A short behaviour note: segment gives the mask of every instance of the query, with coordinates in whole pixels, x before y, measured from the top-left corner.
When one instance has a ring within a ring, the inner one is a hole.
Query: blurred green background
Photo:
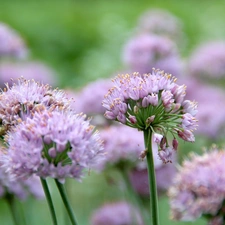
[[[99,77],[108,77],[117,71],[123,69],[121,61],[121,51],[123,46],[127,39],[132,33],[138,18],[145,10],[153,8],[161,8],[167,10],[182,20],[184,27],[184,32],[187,37],[187,43],[185,49],[181,49],[184,58],[189,54],[196,45],[203,41],[208,40],[224,39],[225,35],[224,23],[225,19],[225,1],[221,0],[212,1],[210,0],[168,0],[154,1],[116,0],[112,1],[106,0],[63,1],[55,1],[51,0],[43,1],[8,1],[0,0],[0,21],[5,22],[17,31],[25,40],[31,52],[31,58],[39,60],[44,62],[56,71],[60,88],[78,88]],[[79,224],[83,225],[87,225],[90,216],[94,209],[109,200],[124,198],[124,193],[118,188],[119,184],[115,185],[108,185],[103,175],[91,173],[85,177],[82,183],[75,181],[69,181],[67,188],[72,201],[74,210],[78,218]],[[43,201],[38,202],[31,199],[23,204],[23,207],[26,212],[27,216],[28,225],[51,224],[47,203]],[[203,220],[199,220],[194,222],[175,222],[169,220],[169,209],[167,196],[160,197],[160,214],[161,224],[173,224],[177,225],[186,224],[193,224],[202,225],[207,223]],[[64,216],[64,210],[57,191],[52,184],[52,189],[59,219],[59,224],[63,224]],[[12,224],[6,203],[0,201],[0,220],[2,225],[7,225]],[[185,144],[185,149],[194,150],[207,143],[207,140],[199,140],[194,144]]]

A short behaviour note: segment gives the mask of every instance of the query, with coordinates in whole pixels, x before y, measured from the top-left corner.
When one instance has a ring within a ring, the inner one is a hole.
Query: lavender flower
[[[190,160],[185,160],[174,180],[173,186],[169,189],[169,193],[172,219],[179,220],[194,220],[203,215],[209,220],[209,224],[217,224],[221,225],[224,224],[223,218],[225,206],[224,207],[225,195],[224,185],[225,181],[225,169],[224,165],[225,161],[225,150],[220,150],[214,145],[211,151],[205,152],[202,156],[196,155],[192,155]]]
[[[101,139],[103,140],[104,146],[106,153],[104,160],[98,165],[99,170],[102,170],[107,168],[108,167],[113,166],[115,167],[120,165],[124,163],[130,166],[134,166],[138,163],[138,159],[141,153],[144,149],[144,146],[143,137],[142,133],[137,131],[137,130],[124,126],[116,126],[111,125],[111,126],[101,130],[100,133]]]
[[[143,221],[138,211],[132,206],[125,202],[117,202],[113,203],[109,203],[96,210],[92,215],[90,224],[93,225],[129,225],[133,224],[138,225],[144,225]]]
[[[215,80],[224,79],[225,77],[225,42],[223,41],[213,41],[215,42],[211,42],[205,43],[196,48],[195,50],[190,57],[189,64],[189,68],[190,74],[194,77],[195,77],[204,81],[208,79]]]
[[[165,163],[170,161],[171,154],[169,154],[173,148],[170,148],[166,137],[169,131],[173,136],[177,135],[184,140],[192,142],[196,139],[194,139],[193,130],[197,127],[195,116],[197,111],[196,108],[196,103],[188,100],[184,100],[186,85],[177,85],[174,77],[159,70],[153,70],[152,74],[147,74],[141,75],[137,73],[122,75],[118,75],[113,81],[115,86],[110,89],[103,100],[103,106],[106,108],[105,117],[112,120],[116,120],[131,127],[141,130],[151,129],[152,132],[156,134],[161,134],[161,140],[158,140],[160,148],[159,155]]]
[[[65,97],[63,92],[56,89],[51,90],[51,86],[38,83],[33,80],[26,80],[23,78],[19,78],[16,84],[15,82],[11,88],[9,85],[6,85],[6,89],[0,93],[0,117],[2,124],[2,131],[6,130],[10,127],[18,123],[21,119],[23,120],[27,117],[32,115],[35,111],[42,109],[42,107],[47,108],[56,107],[60,108],[65,108],[69,106],[69,101]]]
[[[90,83],[83,88],[77,95],[75,103],[75,107],[76,111],[83,112],[89,115],[102,114],[104,113],[104,109],[102,106],[101,102],[104,95],[111,86],[111,80],[101,79]]]
[[[178,53],[177,48],[173,42],[168,38],[151,34],[140,34],[133,38],[128,41],[124,48],[123,55],[123,60],[126,65],[133,71],[137,71],[141,73],[150,73],[153,67],[160,68],[176,76],[180,75],[182,64],[181,66],[181,61]]]
[[[93,131],[94,127],[90,125],[88,120],[86,120],[85,115],[79,114],[75,114],[71,111],[44,110],[41,112],[35,112],[32,119],[28,118],[19,124],[7,135],[6,140],[8,144],[8,149],[6,153],[2,158],[2,162],[5,169],[11,173],[18,177],[28,177],[35,174],[43,178],[50,177],[56,178],[62,183],[66,177],[71,177],[81,180],[82,171],[86,168],[92,168],[101,160],[103,153],[102,143],[100,140],[98,133]]]
[[[18,58],[22,58],[26,56],[27,54],[27,49],[25,44],[22,38],[18,35],[16,31],[11,28],[7,25],[1,22],[0,23],[0,57],[11,56]]]
[[[48,67],[44,64],[39,62],[32,62],[26,61],[28,62],[16,62],[18,63],[12,62],[2,62],[0,65],[0,85],[3,86],[3,84],[8,83],[10,87],[13,83],[12,79],[13,80],[17,80],[19,77],[23,77],[26,79],[33,79],[41,83],[46,83],[52,85],[56,85],[56,77],[53,71]]]
[[[159,9],[152,9],[143,13],[138,20],[137,30],[140,32],[145,33],[150,33],[159,35],[164,36],[176,41],[176,42],[180,42],[184,39],[184,35],[182,29],[183,24],[182,24],[181,20],[169,12],[165,10]]]

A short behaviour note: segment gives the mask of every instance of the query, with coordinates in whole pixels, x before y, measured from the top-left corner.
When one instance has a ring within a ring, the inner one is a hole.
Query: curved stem
[[[59,191],[64,204],[70,218],[72,225],[77,225],[77,223],[74,215],[73,210],[70,204],[69,203],[65,189],[63,184],[61,183],[56,179],[55,178],[55,182]]]
[[[48,187],[46,180],[42,178],[40,178],[42,185],[45,195],[46,199],[48,203],[49,209],[51,214],[53,225],[57,225],[57,221],[55,212],[52,200]]]
[[[150,210],[151,224],[154,225],[159,225],[159,217],[158,200],[157,191],[156,180],[154,164],[153,152],[152,145],[152,131],[149,129],[145,130],[144,131],[144,136],[145,146],[147,151],[146,155],[147,159],[148,177],[149,181],[150,201]]]
[[[7,194],[5,197],[6,202],[7,202],[10,209],[13,221],[15,225],[16,225],[20,224],[18,223],[19,219],[18,215],[16,211],[15,200],[14,196],[11,194]]]
[[[129,197],[130,195],[133,203],[134,204],[139,208],[140,212],[142,215],[143,219],[145,222],[146,225],[148,220],[146,213],[146,212],[143,206],[143,202],[141,202],[141,200],[137,195],[137,194],[133,188],[129,178],[128,171],[125,170],[127,169],[120,169],[120,173],[122,174],[123,179],[126,186],[127,191],[128,189]]]

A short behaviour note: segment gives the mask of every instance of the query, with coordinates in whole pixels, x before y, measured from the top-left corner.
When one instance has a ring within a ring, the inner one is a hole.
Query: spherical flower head
[[[130,39],[126,44],[124,48],[123,55],[122,57],[125,64],[131,71],[137,71],[140,73],[150,73],[153,67],[160,68],[174,75],[179,76],[181,73],[182,64],[177,49],[176,45],[168,38],[152,34],[140,34]]]
[[[44,107],[45,108],[64,108],[69,107],[69,100],[65,96],[63,92],[57,89],[51,89],[50,85],[45,85],[37,82],[33,80],[27,80],[21,77],[10,88],[8,84],[6,84],[6,88],[0,93],[0,118],[3,128],[5,129],[16,124],[21,120],[23,120],[27,117],[31,117],[34,112],[39,110]]]
[[[113,203],[109,203],[104,205],[93,213],[90,224],[93,225],[129,225],[133,224],[138,225],[144,225],[143,221],[138,211],[131,205],[126,202],[117,202]]]
[[[215,42],[211,42],[205,43],[196,48],[190,57],[189,64],[189,72],[192,76],[197,78],[203,81],[210,81],[210,82],[223,79],[224,81],[225,71],[225,42],[223,41],[213,41]]]
[[[35,112],[33,118],[28,118],[16,126],[13,131],[9,132],[6,138],[6,142],[8,143],[8,150],[2,160],[3,166],[11,173],[18,177],[28,177],[33,174],[35,174],[43,178],[52,177],[57,179],[62,182],[63,182],[66,177],[72,177],[80,180],[84,169],[90,169],[95,167],[97,163],[101,160],[104,154],[102,144],[97,131],[94,131],[94,127],[90,125],[89,120],[86,120],[85,115],[79,114],[75,114],[70,111],[53,111],[48,110],[40,112]]]
[[[137,29],[140,32],[146,32],[155,34],[168,37],[172,40],[176,40],[176,42],[180,42],[184,40],[183,25],[181,21],[181,20],[169,12],[165,10],[159,9],[150,9],[152,10],[148,10],[142,14],[138,20]]]
[[[205,152],[202,156],[193,154],[189,160],[185,160],[182,165],[179,169],[179,171],[175,177],[173,184],[169,190],[171,213],[172,218],[176,220],[195,220],[201,216],[205,216],[210,221],[220,221],[220,219],[224,214],[225,205],[224,207],[225,193],[224,187],[225,181],[225,169],[224,165],[225,161],[225,150],[219,150],[214,146],[211,151]],[[221,225],[224,223],[221,220],[221,223],[214,223]]]
[[[24,58],[27,54],[27,49],[24,41],[23,40],[15,30],[11,28],[7,25],[1,22],[0,23],[0,58],[3,57],[9,56],[19,58]]]
[[[145,149],[144,147],[143,134],[136,130],[126,126],[118,125],[120,126],[112,125],[104,129],[100,130],[100,135],[104,145],[105,152],[106,152],[104,160],[98,165],[99,170],[101,170],[112,167],[118,167],[124,169],[120,167],[134,167],[138,163],[141,152]]]
[[[23,77],[28,80],[33,79],[38,82],[55,86],[57,82],[56,83],[57,78],[55,74],[52,69],[43,63],[34,61],[29,61],[15,62],[5,61],[0,64],[0,86],[3,87],[5,83],[8,83],[10,87],[13,83],[13,80],[15,80],[21,77]]]
[[[114,85],[105,96],[103,102],[103,106],[106,108],[105,117],[112,120],[116,120],[131,127],[136,128],[143,131],[150,128],[152,132],[161,134],[164,139],[161,139],[166,143],[160,143],[161,150],[167,154],[161,154],[162,158],[170,152],[169,146],[166,138],[168,133],[170,133],[174,136],[177,135],[184,140],[192,142],[195,140],[193,133],[197,125],[197,120],[195,119],[196,111],[196,103],[184,99],[186,87],[185,85],[179,85],[175,83],[176,79],[169,74],[167,74],[159,70],[153,70],[152,74],[147,74],[141,75],[138,73],[119,75],[113,80]]]

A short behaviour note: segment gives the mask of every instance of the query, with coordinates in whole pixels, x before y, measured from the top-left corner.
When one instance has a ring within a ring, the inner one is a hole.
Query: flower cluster
[[[101,159],[103,150],[101,142],[98,133],[93,131],[94,127],[90,125],[88,120],[86,120],[84,115],[80,114],[75,114],[70,111],[45,110],[40,112],[35,112],[32,119],[28,118],[19,124],[5,137],[8,144],[7,154],[2,157],[4,167],[11,173],[19,177],[29,177],[32,173],[44,178],[49,176],[57,179],[63,182],[66,177],[73,177],[79,180],[81,177],[83,169],[88,168],[93,168],[97,162]]]
[[[123,55],[123,60],[130,70],[134,71],[138,71],[140,73],[150,73],[153,67],[160,68],[163,70],[167,71],[172,74],[177,76],[180,74],[182,65],[181,66],[181,62],[176,45],[169,39],[165,37],[152,34],[144,33],[146,34],[140,34],[136,36],[131,38],[126,44],[124,48]]]
[[[100,134],[101,138],[102,139],[104,144],[104,148],[106,152],[105,158],[99,165],[99,170],[102,170],[108,168],[106,167],[115,166],[122,166],[121,164],[125,163],[127,167],[128,166],[134,166],[138,163],[138,159],[141,153],[144,149],[143,137],[142,133],[136,130],[126,126],[113,126],[111,125],[110,127],[106,127],[105,129],[100,130]]]
[[[184,39],[184,35],[182,31],[182,22],[175,16],[169,12],[165,10],[159,9],[152,9],[143,13],[138,20],[138,23],[137,28],[139,32],[146,32],[164,36],[168,37],[172,40],[175,40],[179,42],[183,39]]]
[[[190,74],[194,77],[195,77],[204,81],[204,80],[208,79],[215,80],[224,79],[225,75],[225,42],[223,41],[218,41],[214,42],[211,42],[205,43],[199,46],[192,54],[189,61],[189,66]]]
[[[192,131],[195,130],[197,125],[197,120],[194,118],[197,112],[196,107],[196,103],[188,100],[184,100],[186,87],[185,85],[179,85],[175,83],[176,79],[169,74],[167,74],[162,71],[153,69],[152,74],[145,74],[141,75],[138,73],[119,75],[113,80],[115,86],[111,88],[105,96],[103,102],[103,106],[106,108],[105,117],[112,120],[116,120],[131,127],[141,130],[151,129],[154,134],[154,142],[158,143],[161,149],[159,153],[160,158],[165,162],[169,162],[170,160],[172,150],[169,146],[166,136],[170,133],[174,136],[177,134],[182,140],[193,142],[195,139]],[[178,141],[174,137],[172,144],[174,150],[177,150]]]
[[[5,56],[11,56],[19,58],[23,57],[27,55],[27,49],[23,40],[17,33],[17,32],[9,27],[5,24],[4,23],[0,23],[0,57]]]
[[[33,112],[40,110],[43,106],[46,108],[65,108],[69,105],[69,101],[65,96],[63,92],[57,89],[53,89],[48,85],[41,84],[33,80],[27,80],[23,78],[19,78],[17,83],[14,83],[10,88],[8,84],[6,87],[0,94],[0,118],[2,125],[2,131],[6,130],[10,127],[16,124],[21,120],[23,120],[27,117],[32,117]]]
[[[172,218],[176,220],[194,220],[199,217],[203,215],[209,220],[209,224],[217,224],[221,225],[224,224],[223,219],[224,212],[225,208],[224,201],[225,203],[225,192],[224,188],[225,180],[225,169],[224,165],[225,161],[225,150],[218,150],[216,146],[212,147],[211,151],[204,153],[202,156],[198,155],[192,155],[191,160],[184,160],[183,165],[179,168],[179,172],[175,177],[173,186],[169,189],[169,193]]]
[[[110,203],[106,204],[94,212],[91,219],[91,225],[132,225],[130,224],[142,225],[144,224],[142,219],[138,211],[131,205],[126,202],[117,202],[113,203]]]

